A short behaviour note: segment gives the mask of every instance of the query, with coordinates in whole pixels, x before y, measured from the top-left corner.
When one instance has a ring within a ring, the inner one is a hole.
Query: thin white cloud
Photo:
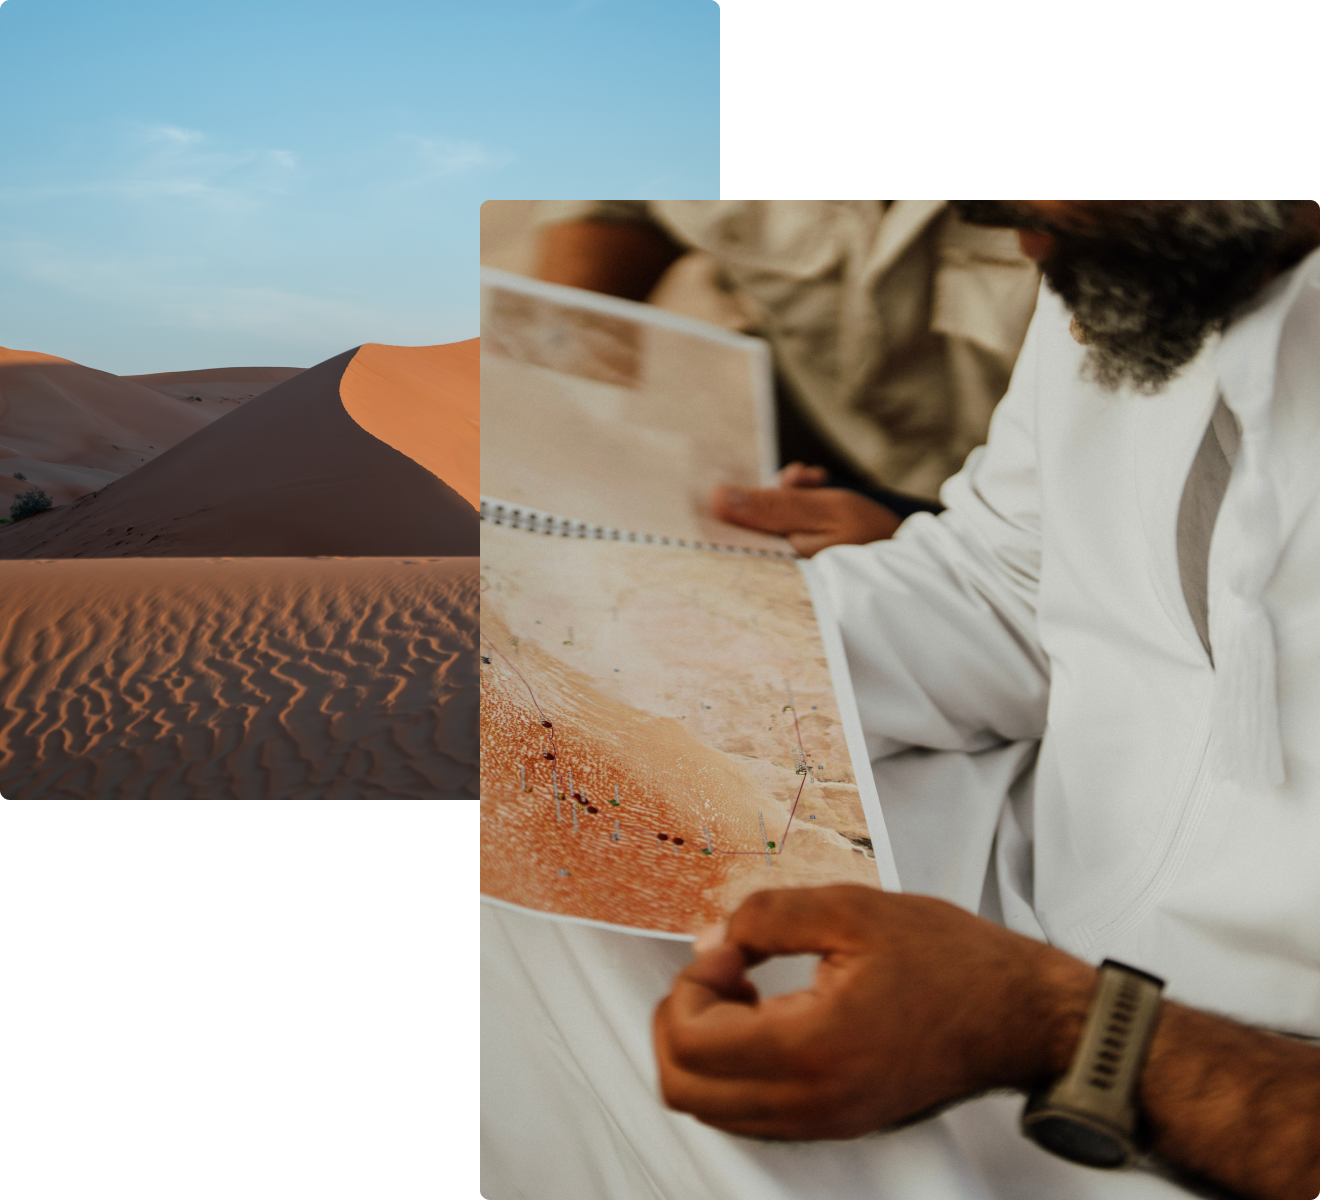
[[[292,150],[255,150],[233,153],[210,148],[208,135],[201,131],[168,124],[121,126],[121,152],[114,176],[61,185],[0,186],[0,200],[22,202],[82,196],[109,197],[137,203],[180,201],[204,204],[218,211],[243,211],[259,207],[262,195],[286,190],[290,172],[298,167],[298,157]]]
[[[463,175],[477,170],[502,166],[512,161],[512,154],[490,148],[477,141],[419,137],[414,135],[401,135],[402,140],[412,145],[428,178]]]
[[[43,243],[31,241],[0,246],[16,275],[65,293],[134,311],[139,322],[159,327],[245,335],[256,339],[294,345],[340,344],[346,348],[363,340],[363,332],[380,324],[380,313],[360,303],[272,287],[198,286],[187,279],[207,267],[204,259],[161,258],[152,260],[137,256],[85,256],[63,253]]]
[[[149,143],[163,143],[172,147],[185,148],[206,140],[206,135],[199,131],[186,129],[171,125],[160,125],[146,128],[142,134],[142,141]]]

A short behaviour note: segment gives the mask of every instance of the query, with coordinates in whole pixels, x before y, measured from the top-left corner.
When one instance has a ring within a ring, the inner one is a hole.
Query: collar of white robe
[[[1221,509],[1214,548],[1227,556],[1221,586],[1211,591],[1209,621],[1216,671],[1213,724],[1214,738],[1227,774],[1246,787],[1279,786],[1286,780],[1279,723],[1275,635],[1263,598],[1282,550],[1279,503],[1270,467],[1272,410],[1280,345],[1285,321],[1302,286],[1320,286],[1320,251],[1314,251],[1303,263],[1265,289],[1255,305],[1226,328],[1216,353],[1220,393],[1241,428],[1241,443]]]

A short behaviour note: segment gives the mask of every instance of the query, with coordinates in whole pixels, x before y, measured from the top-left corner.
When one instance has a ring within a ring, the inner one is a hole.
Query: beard
[[[952,205],[962,218],[973,223],[1039,230],[1053,235],[1053,247],[1040,265],[1045,281],[1074,314],[1073,334],[1088,347],[1083,374],[1108,392],[1126,387],[1145,395],[1158,392],[1199,352],[1210,334],[1221,331],[1284,258],[1297,201],[1166,201],[1137,204],[1099,202],[1087,207],[1094,218],[1084,233],[1061,227],[1050,218],[1010,201],[953,201]]]

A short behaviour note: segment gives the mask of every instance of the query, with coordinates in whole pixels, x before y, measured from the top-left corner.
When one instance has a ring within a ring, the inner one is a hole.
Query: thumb
[[[666,1003],[676,1015],[688,1020],[716,1006],[731,1004],[755,1004],[758,998],[757,990],[744,973],[748,965],[742,953],[736,946],[725,944],[715,949],[698,954],[676,979]]]
[[[844,537],[836,533],[789,533],[787,537],[788,542],[796,553],[803,559],[811,558],[821,550],[844,541]]]

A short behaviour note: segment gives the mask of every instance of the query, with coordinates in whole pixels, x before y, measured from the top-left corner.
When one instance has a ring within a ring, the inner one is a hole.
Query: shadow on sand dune
[[[370,434],[350,416],[340,396],[340,379],[358,351],[353,349],[298,374],[196,432],[118,480],[71,503],[0,529],[0,558],[55,558],[255,556],[463,556],[479,554],[479,519],[475,508],[448,484],[412,458]]]

